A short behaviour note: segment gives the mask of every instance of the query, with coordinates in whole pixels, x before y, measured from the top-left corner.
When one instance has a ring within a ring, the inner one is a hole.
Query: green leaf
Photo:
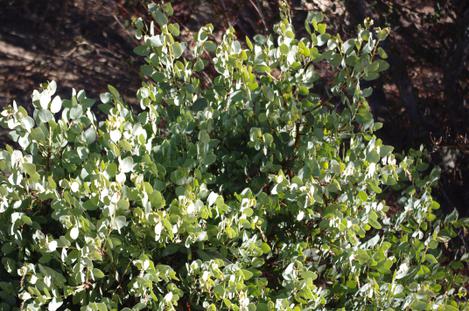
[[[165,14],[159,9],[155,8],[156,9],[151,10],[151,13],[155,21],[161,26],[166,25],[168,22],[168,20]]]
[[[109,91],[115,99],[120,99],[120,95],[116,88],[109,84],[107,86]]]
[[[248,270],[244,269],[242,271],[241,269],[244,279],[244,280],[248,280],[252,278],[254,274]]]
[[[367,192],[361,191],[358,193],[358,197],[362,202],[366,202],[368,199],[368,195],[365,193]]]
[[[95,279],[101,279],[105,277],[105,275],[103,271],[97,268],[93,268],[93,274]]]
[[[34,128],[35,123],[33,118],[27,116],[23,118],[22,119],[21,121],[23,126],[27,131],[29,131]]]
[[[184,52],[185,48],[185,44],[180,44],[179,42],[175,42],[172,46],[173,52],[175,59],[177,59],[181,57]]]
[[[384,145],[380,147],[380,157],[384,157],[389,155],[390,154],[391,154],[394,149],[394,147],[386,145]]]
[[[326,32],[327,25],[324,23],[318,23],[316,29],[318,33],[323,34]]]
[[[193,69],[194,67],[194,71],[198,72],[203,70],[205,65],[204,64],[203,60],[199,58],[195,63]]]
[[[83,112],[82,106],[81,105],[77,105],[77,106],[71,108],[70,110],[70,114],[69,114],[71,119],[74,120],[78,119],[82,116]]]
[[[51,103],[50,107],[50,111],[53,113],[57,113],[61,110],[62,106],[62,101],[60,97],[61,96],[55,96]]]
[[[42,123],[46,123],[50,121],[54,120],[54,116],[53,115],[50,111],[42,109],[43,110],[39,110],[38,115],[39,119]]]
[[[142,45],[135,47],[133,50],[134,53],[139,56],[147,56],[149,52],[148,49],[149,48],[145,45]],[[153,41],[151,41],[152,45],[155,44]]]
[[[376,80],[379,76],[380,75],[376,72],[367,72],[369,73],[365,74],[364,79],[365,81],[369,81]]]
[[[165,14],[169,16],[172,16],[174,12],[173,8],[171,4],[172,3],[164,3],[162,7]]]
[[[368,162],[375,163],[379,162],[380,158],[380,156],[376,150],[372,150],[368,152],[366,156],[366,159]]]
[[[31,176],[35,174],[36,172],[36,165],[32,163],[23,163],[23,169],[27,174]]]
[[[126,158],[119,160],[119,171],[122,173],[128,173],[132,171],[134,167],[133,157],[127,157]]]
[[[127,224],[126,217],[124,216],[117,216],[115,219],[115,229],[116,229],[120,232],[122,228],[124,228]]]
[[[361,265],[365,264],[370,260],[370,256],[368,255],[367,251],[363,250],[358,250],[355,256],[355,258]]]
[[[172,172],[170,177],[172,182],[176,184],[177,185],[184,185],[188,183],[190,179],[189,179],[187,170],[184,168],[179,168]]]
[[[178,24],[177,24],[172,23],[168,25],[168,29],[171,33],[172,35],[176,37],[180,35],[180,29]]]
[[[101,93],[100,95],[100,99],[103,104],[106,104],[111,102],[112,98],[111,93],[105,92],[106,93]]]
[[[166,204],[165,200],[162,195],[159,191],[153,191],[149,196],[150,201],[153,207],[153,208],[157,209],[164,208],[165,204]]]
[[[208,52],[213,53],[216,51],[217,47],[216,43],[212,41],[210,41],[209,40],[205,42],[204,45],[205,48]]]
[[[90,127],[84,132],[84,136],[87,143],[90,144],[94,143],[96,140],[96,132],[94,128],[95,127]]]
[[[41,142],[45,140],[46,136],[42,129],[38,127],[33,129],[32,129],[31,133],[29,137],[33,140],[36,141]]]
[[[402,263],[399,267],[398,271],[395,274],[395,279],[397,279],[398,280],[403,278],[408,274],[409,270],[409,265],[406,263]]]
[[[79,234],[79,228],[77,227],[73,227],[70,231],[70,236],[72,240],[76,240],[78,238]]]
[[[368,219],[368,223],[374,228],[378,230],[380,230],[382,227],[380,223],[378,221],[378,217],[375,211],[370,211],[369,217]]]

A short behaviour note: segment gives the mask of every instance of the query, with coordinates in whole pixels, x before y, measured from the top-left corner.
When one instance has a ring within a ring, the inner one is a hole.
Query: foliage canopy
[[[73,91],[71,99],[57,97],[55,81],[32,93],[33,115],[14,103],[1,113],[1,124],[9,130],[16,147],[8,146],[0,150],[0,242],[1,246],[0,291],[1,309],[52,310],[81,306],[82,310],[152,309],[171,310],[282,310],[375,309],[455,310],[467,308],[464,270],[468,260],[468,253],[446,252],[453,240],[468,224],[454,213],[441,220],[434,214],[439,205],[432,197],[431,190],[438,178],[438,170],[427,167],[423,150],[412,150],[406,155],[396,154],[374,134],[382,125],[373,118],[366,100],[373,90],[360,87],[360,81],[374,79],[388,67],[385,51],[378,46],[390,30],[374,27],[369,19],[359,28],[356,38],[343,41],[339,36],[329,34],[320,14],[310,14],[305,24],[308,38],[296,38],[286,8],[273,36],[256,36],[242,45],[230,27],[219,43],[214,43],[211,24],[200,29],[191,44],[178,41],[180,26],[170,22],[171,5],[149,5],[152,22],[135,19],[136,35],[143,43],[134,50],[147,62],[141,68],[143,83],[137,94],[141,109],[131,109],[112,86],[101,97],[99,106],[82,91]]]

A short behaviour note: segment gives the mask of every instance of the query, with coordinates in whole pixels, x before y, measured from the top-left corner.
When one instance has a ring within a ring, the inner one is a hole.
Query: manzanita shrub
[[[0,151],[0,241],[1,246],[0,295],[2,310],[229,310],[467,310],[466,294],[468,254],[454,248],[453,238],[463,235],[468,223],[453,213],[441,220],[434,212],[439,206],[430,193],[438,178],[438,170],[428,168],[423,150],[412,150],[406,155],[396,154],[374,134],[382,125],[374,121],[366,99],[373,90],[360,88],[360,81],[374,79],[387,68],[386,53],[378,44],[388,36],[388,29],[376,28],[367,19],[355,38],[344,41],[337,35],[328,34],[320,14],[310,14],[305,24],[308,38],[296,38],[287,10],[282,12],[282,19],[274,28],[275,36],[256,36],[241,43],[231,27],[218,43],[214,43],[211,24],[200,29],[190,44],[177,41],[181,27],[169,21],[171,5],[149,5],[154,22],[135,19],[136,33],[142,44],[134,50],[145,58],[142,87],[137,92],[140,108],[126,105],[116,89],[110,86],[97,105],[81,91],[73,92],[70,100],[55,96],[56,82],[46,84],[32,95],[33,115],[14,103],[1,113],[1,124],[9,130],[15,147],[7,145]]]

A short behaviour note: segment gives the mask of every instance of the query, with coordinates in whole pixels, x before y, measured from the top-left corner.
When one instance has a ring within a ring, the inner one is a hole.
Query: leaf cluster
[[[374,134],[383,125],[373,119],[367,100],[373,90],[361,87],[361,81],[375,79],[388,68],[386,52],[378,46],[390,32],[385,28],[374,28],[370,19],[360,26],[356,38],[345,40],[328,32],[321,14],[310,14],[305,22],[308,38],[297,38],[287,15],[274,27],[274,36],[256,36],[241,43],[231,27],[216,43],[211,24],[201,28],[190,43],[178,41],[181,26],[171,22],[172,6],[151,4],[148,9],[153,21],[135,20],[136,36],[142,43],[134,51],[146,60],[141,69],[142,85],[138,91],[139,111],[128,106],[114,87],[100,96],[99,105],[80,90],[66,100],[56,96],[56,82],[46,84],[32,95],[33,115],[15,103],[1,112],[0,123],[9,130],[16,147],[8,146],[0,150],[0,308],[35,310],[143,310],[334,310],[457,310],[467,308],[464,270],[469,259],[468,253],[446,251],[469,224],[454,213],[442,220],[437,215],[438,204],[430,194],[440,172],[427,166],[423,149],[397,154]]]

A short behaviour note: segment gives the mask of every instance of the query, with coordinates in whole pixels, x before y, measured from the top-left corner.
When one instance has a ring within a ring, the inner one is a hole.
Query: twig
[[[115,14],[112,15],[113,17],[121,28],[123,29],[125,33],[131,37],[133,37],[133,36],[129,31],[120,21]]]
[[[249,0],[249,1],[256,11],[260,17],[261,19],[261,21],[263,24],[266,32],[268,30],[267,23],[266,24],[265,19],[261,11],[253,0]]]

